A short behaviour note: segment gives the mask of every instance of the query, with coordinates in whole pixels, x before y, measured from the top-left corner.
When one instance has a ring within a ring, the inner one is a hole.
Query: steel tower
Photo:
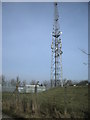
[[[54,21],[52,35],[52,39],[51,48],[52,52],[51,59],[51,87],[55,86],[56,88],[57,85],[61,85],[63,88],[63,82],[62,78],[63,80],[62,75],[62,52],[63,54],[62,49],[62,45],[60,35],[61,37],[62,32],[60,30],[59,21],[58,6],[57,2],[55,2],[54,5],[55,10],[54,13]]]

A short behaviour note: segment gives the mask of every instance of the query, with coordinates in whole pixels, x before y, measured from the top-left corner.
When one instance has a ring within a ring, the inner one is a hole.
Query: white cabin
[[[35,85],[27,85],[25,86],[26,92],[27,93],[35,93]],[[42,92],[46,90],[46,87],[44,86],[37,85],[37,92]]]

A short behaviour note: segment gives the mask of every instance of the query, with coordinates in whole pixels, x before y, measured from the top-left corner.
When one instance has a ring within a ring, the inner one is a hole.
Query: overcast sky
[[[28,80],[28,81],[32,80],[32,79],[41,81],[44,80],[50,80],[50,76],[51,54],[51,42],[52,38],[51,34],[53,26],[54,11],[54,7],[53,3],[3,3],[2,10],[2,33],[3,31],[2,38],[3,36],[2,41],[3,42],[2,49],[3,53],[2,57],[3,63],[2,62],[3,74],[8,78],[15,78],[18,74],[22,81],[23,80]],[[59,3],[58,8],[60,18],[59,22],[61,31],[63,33],[61,37],[62,39],[62,47],[63,53],[62,57],[63,61],[63,78],[65,78],[75,80],[87,79],[88,77],[88,66],[83,64],[88,62],[88,57],[77,48],[85,49],[87,53],[88,50],[88,3]]]

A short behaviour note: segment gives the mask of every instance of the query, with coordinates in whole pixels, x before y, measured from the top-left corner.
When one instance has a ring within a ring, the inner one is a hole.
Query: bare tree
[[[67,81],[66,77],[63,81],[63,82],[64,87],[67,83]]]
[[[22,82],[22,86],[24,86],[25,88],[26,84],[26,80],[25,80],[23,81]]]
[[[35,85],[36,84],[36,80],[32,80],[30,83],[31,85]]]
[[[43,84],[46,88],[47,89],[51,88],[51,82],[47,80],[45,80],[44,79]]]
[[[73,80],[67,80],[67,85],[70,86],[73,84],[72,81]]]
[[[90,55],[90,54],[89,54],[84,50],[79,48],[79,50],[83,52],[84,54],[89,55]]]
[[[5,81],[5,77],[6,76],[2,75],[2,86],[6,86],[7,84],[6,79]]]
[[[15,79],[11,79],[10,83],[11,83],[12,86],[16,86],[16,80]]]
[[[18,92],[18,88],[20,84],[20,81],[18,76],[17,79],[15,92],[17,93]]]

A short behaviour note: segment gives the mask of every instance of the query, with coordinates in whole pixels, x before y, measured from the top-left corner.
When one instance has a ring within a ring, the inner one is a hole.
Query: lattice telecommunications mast
[[[60,36],[61,36],[62,32],[60,31],[59,20],[58,7],[57,9],[58,5],[56,1],[54,4],[55,11],[54,16],[54,21],[52,35],[52,39],[51,48],[52,52],[51,59],[51,87],[55,86],[55,87],[59,85],[61,85],[61,87],[63,87],[63,83],[62,72],[62,52],[63,54],[62,49],[62,44]]]

